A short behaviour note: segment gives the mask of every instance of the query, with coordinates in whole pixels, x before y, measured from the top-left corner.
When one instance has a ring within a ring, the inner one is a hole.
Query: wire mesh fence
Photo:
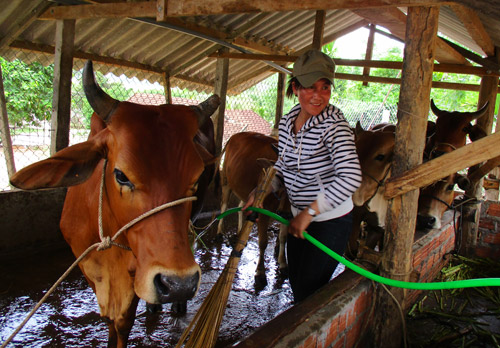
[[[28,52],[20,51],[15,57],[0,57],[2,68],[10,133],[13,146],[15,169],[18,170],[30,164],[50,157],[50,144],[53,131],[51,124],[53,86],[53,57],[49,55],[37,55],[37,61],[33,61]],[[224,126],[224,144],[233,133],[244,131],[254,131],[270,135],[274,123],[276,108],[278,73],[264,80],[248,84],[254,85],[240,94],[227,96]],[[129,78],[120,72],[119,68],[105,74],[96,71],[96,79],[99,85],[111,96],[115,99],[143,104],[157,105],[166,103],[164,86],[158,82],[150,83],[151,72],[138,72],[135,78]],[[359,120],[364,129],[381,122],[397,123],[397,105],[341,99],[332,96],[331,102],[340,108],[353,128]],[[90,130],[90,119],[93,112],[85,97],[82,85],[82,67],[75,66],[73,71],[70,134],[70,145],[85,141],[88,137]],[[171,88],[172,104],[195,105],[209,97],[206,93],[181,87]],[[0,151],[0,191],[10,190],[4,151]],[[297,103],[297,99],[286,99],[284,106],[285,113]]]

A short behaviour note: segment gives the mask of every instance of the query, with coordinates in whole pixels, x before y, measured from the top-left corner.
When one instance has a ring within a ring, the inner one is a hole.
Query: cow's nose
[[[420,229],[432,229],[435,224],[436,220],[436,218],[432,216],[424,215],[418,215],[417,218],[417,227]]]
[[[194,274],[188,276],[182,277],[175,275],[171,275],[157,274],[154,279],[155,288],[158,294],[159,301],[162,303],[171,302],[176,302],[185,301],[192,298],[195,294],[197,290],[200,278],[199,272],[195,272]]]

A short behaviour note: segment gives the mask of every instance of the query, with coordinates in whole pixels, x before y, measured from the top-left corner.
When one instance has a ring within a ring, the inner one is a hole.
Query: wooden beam
[[[437,0],[311,0],[297,1],[235,0],[185,0],[181,1],[162,1],[163,5],[159,10],[157,2],[153,1],[108,3],[85,5],[59,6],[49,9],[39,19],[53,20],[58,19],[106,18],[129,17],[148,17],[157,18],[192,16],[215,15],[237,13],[245,13],[310,10],[312,9],[321,10],[370,8],[379,8],[446,5],[453,1]]]
[[[495,72],[496,73],[500,72],[500,65],[497,63],[488,59],[483,58],[480,56],[444,38],[439,38],[444,42],[465,57],[473,61],[487,69]]]
[[[338,73],[334,74],[336,79],[350,80],[353,81],[363,81],[365,80],[369,82],[391,84],[401,84],[401,79],[397,78],[392,78],[372,76],[364,77],[361,75]],[[453,90],[459,90],[479,92],[480,88],[480,85],[469,84],[453,83],[433,81],[432,84],[432,88],[448,89]],[[500,93],[500,86],[497,92]]]
[[[492,170],[497,167],[500,166],[500,156],[490,159],[478,168],[472,172],[468,174],[468,177],[472,184],[476,183]]]
[[[425,140],[425,135],[430,102],[430,96],[434,58],[434,50],[438,25],[439,13],[439,7],[410,7],[408,11],[406,30],[406,41],[404,55],[401,87],[398,108],[398,123],[396,128],[394,154],[391,175],[397,176],[421,163]],[[389,200],[386,221],[386,230],[384,236],[384,247],[380,270],[380,275],[394,279],[408,281],[412,270],[412,247],[414,238],[418,199],[418,191],[413,191]],[[376,294],[374,341],[374,347],[383,348],[401,347],[402,339],[401,331],[402,324],[398,315],[400,310],[406,306],[405,300],[407,290],[398,288],[390,288],[391,296],[381,288],[377,288]],[[395,305],[395,301],[402,304],[400,308]]]
[[[461,243],[459,245],[458,253],[467,256],[472,256],[476,247],[479,230],[480,209],[483,187],[482,188],[483,180],[479,179],[470,186],[465,192],[466,197],[476,198],[473,204],[468,204],[463,207],[463,213],[465,218],[462,225]],[[481,86],[478,99],[478,109],[488,101],[489,105],[485,115],[476,120],[476,125],[482,129],[488,134],[491,134],[494,118],[494,113],[496,101],[497,91],[499,81],[498,77],[493,77],[490,76],[481,78]],[[480,164],[469,167],[468,172],[473,172],[479,169]]]
[[[170,76],[168,72],[165,72],[163,75],[164,85],[163,83],[166,102],[168,104],[172,104],[172,96],[171,89]]]
[[[15,162],[10,132],[8,116],[6,106],[5,92],[4,90],[2,70],[0,64],[0,140],[2,141],[3,153],[4,153],[8,176],[10,177],[15,174],[16,170],[15,166]]]
[[[216,53],[209,54],[208,57],[215,58],[223,57],[233,59],[256,60],[264,60],[278,62],[293,62],[297,59],[299,55],[262,54],[244,53],[235,53],[230,52],[222,54]],[[434,64],[434,72],[441,72],[461,74],[467,74],[481,76],[500,76],[500,72],[496,72],[480,67],[467,65],[440,63],[442,64]],[[337,66],[349,66],[374,68],[395,69],[402,70],[402,62],[394,61],[364,60],[350,59],[334,58],[335,62]]]
[[[373,53],[374,44],[375,30],[376,26],[374,24],[370,24],[369,36],[368,38],[366,50],[365,55],[365,60],[370,61],[371,61]],[[364,67],[363,72],[363,76],[365,77],[369,76],[370,72],[370,68],[368,67]],[[368,86],[368,81],[363,81],[363,86]]]
[[[115,18],[138,17],[151,17],[156,18],[158,13],[157,9],[157,5],[155,1],[144,1],[142,2],[125,2],[109,3],[82,5],[59,6],[50,8],[41,15],[38,19],[45,20],[70,19],[103,18]]]
[[[224,129],[224,117],[226,105],[226,99],[228,82],[229,66],[229,59],[225,58],[219,58],[217,61],[216,70],[216,74],[214,86],[214,93],[219,95],[221,102],[218,108],[213,117],[214,124],[215,128],[215,139],[216,153],[222,153],[222,148]],[[226,51],[228,48],[223,48],[220,50]]]
[[[323,10],[317,10],[316,13],[314,29],[313,36],[312,44],[312,48],[316,50],[320,50],[323,45],[323,36],[326,14],[327,13]]]
[[[386,183],[385,198],[390,199],[430,184],[435,181],[464,169],[480,163],[500,156],[500,131],[488,136],[466,145],[449,153],[443,155],[420,165],[397,176],[391,177]]]
[[[79,59],[87,60],[91,60],[95,62],[99,62],[104,64],[140,70],[162,74],[164,71],[158,68],[151,66],[143,64],[131,62],[125,60],[114,58],[102,56],[81,51],[73,51],[73,57]],[[45,53],[54,54],[55,50],[55,46],[40,44],[30,43],[23,41],[15,40],[9,47],[23,50],[41,52]]]
[[[54,81],[51,124],[51,129],[53,132],[51,138],[51,155],[54,155],[57,151],[61,150],[69,145],[70,122],[71,112],[71,88],[73,55],[75,28],[75,20],[58,20],[56,26],[56,35],[55,40],[56,44],[54,58]]]
[[[462,5],[458,4],[455,4],[450,6],[458,17],[462,22],[474,41],[480,46],[484,53],[488,56],[495,56],[495,46],[492,41],[490,36],[486,31],[481,21],[476,12]]]
[[[284,101],[286,89],[286,74],[282,73],[278,74],[277,94],[276,105],[276,109],[274,123],[271,135],[278,136],[278,131],[279,123],[283,115]]]

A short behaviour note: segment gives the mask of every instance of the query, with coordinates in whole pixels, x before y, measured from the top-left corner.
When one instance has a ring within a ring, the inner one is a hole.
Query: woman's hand
[[[291,220],[288,228],[288,232],[297,238],[305,239],[303,233],[307,228],[312,220],[312,216],[308,214],[307,209],[302,211],[296,216]]]
[[[242,211],[245,216],[247,216],[251,214],[253,212],[246,210],[246,209],[253,205],[255,201],[255,194],[256,188],[253,190],[252,190],[248,196],[247,200],[242,208]],[[259,207],[262,208],[262,207],[263,206]]]

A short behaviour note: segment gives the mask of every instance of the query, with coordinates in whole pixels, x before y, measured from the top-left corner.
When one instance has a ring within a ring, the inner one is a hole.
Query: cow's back
[[[259,178],[262,173],[263,169],[257,162],[257,159],[264,158],[272,161],[276,161],[278,156],[271,145],[277,144],[277,140],[269,136],[254,132],[243,132],[235,134],[231,137],[226,146],[225,159],[224,161],[223,172],[229,186],[240,200],[246,200],[250,192],[257,186]]]

